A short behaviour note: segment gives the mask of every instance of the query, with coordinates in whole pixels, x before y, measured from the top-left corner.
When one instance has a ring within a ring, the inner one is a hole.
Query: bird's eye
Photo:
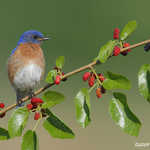
[[[37,35],[33,35],[33,38],[36,39],[39,37]]]

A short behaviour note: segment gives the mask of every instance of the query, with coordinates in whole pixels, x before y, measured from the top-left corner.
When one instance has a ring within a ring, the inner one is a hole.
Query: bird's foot
[[[23,107],[24,105],[24,101],[23,103],[20,99],[19,102],[17,99],[17,104],[16,108]]]

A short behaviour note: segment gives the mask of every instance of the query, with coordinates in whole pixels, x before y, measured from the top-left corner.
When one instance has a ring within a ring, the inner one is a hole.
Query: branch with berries
[[[32,149],[36,150],[38,146],[36,130],[39,124],[39,122],[43,121],[43,127],[52,137],[57,138],[74,138],[75,135],[71,128],[70,128],[54,114],[52,113],[51,108],[64,101],[65,97],[62,93],[55,91],[48,90],[51,86],[58,85],[63,81],[63,82],[73,75],[86,70],[82,77],[83,82],[88,82],[88,87],[81,88],[81,89],[76,95],[74,99],[76,112],[76,119],[80,126],[84,128],[90,124],[91,120],[90,111],[91,113],[90,100],[90,94],[94,91],[98,99],[99,99],[109,90],[113,91],[112,99],[110,101],[109,108],[109,112],[112,119],[124,132],[132,136],[138,136],[141,127],[141,123],[137,116],[133,113],[129,107],[127,102],[127,98],[125,94],[121,92],[116,92],[113,90],[129,90],[131,87],[131,83],[125,76],[108,71],[103,73],[97,72],[94,66],[97,65],[101,65],[109,59],[119,55],[127,56],[131,51],[131,49],[144,45],[144,48],[146,52],[150,50],[150,39],[136,44],[130,45],[127,39],[133,32],[136,29],[137,25],[136,21],[129,21],[125,26],[121,32],[118,28],[114,28],[113,40],[108,41],[105,45],[101,47],[97,57],[89,64],[77,69],[71,72],[65,74],[62,70],[64,65],[65,60],[63,56],[58,57],[56,61],[56,65],[53,69],[49,71],[45,80],[47,83],[45,86],[34,92],[34,96],[32,98],[28,96],[22,99],[22,103],[28,102],[24,107],[17,108],[16,109],[17,104],[14,104],[5,108],[4,104],[0,102],[0,117],[3,118],[8,111],[16,108],[13,112],[10,117],[8,121],[8,129],[2,128],[0,126],[0,140],[7,140],[16,137],[21,136],[23,137],[21,146],[22,150]],[[149,87],[150,81],[148,80],[150,76],[150,65],[146,64],[141,67],[138,75],[138,79],[139,91],[142,96],[150,103],[150,91]],[[32,130],[28,130],[24,132],[29,116],[34,112],[34,117],[35,123]],[[41,93],[43,93],[42,98],[35,97]]]

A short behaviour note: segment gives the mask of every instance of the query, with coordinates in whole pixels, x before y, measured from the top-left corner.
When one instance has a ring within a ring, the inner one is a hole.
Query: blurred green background
[[[98,48],[112,38],[113,29],[116,27],[122,28],[129,20],[137,20],[138,24],[138,30],[128,39],[131,44],[139,42],[150,38],[150,28],[149,11],[150,1],[126,0],[117,0],[113,1],[99,0],[50,0],[36,1],[14,0],[12,1],[0,1],[0,49],[1,53],[0,58],[0,77],[1,81],[0,88],[1,93],[0,97],[3,102],[9,105],[15,103],[15,94],[8,81],[7,74],[6,63],[11,51],[15,46],[21,34],[25,31],[31,29],[35,29],[40,31],[47,35],[51,35],[56,38],[43,44],[44,53],[46,58],[46,67],[47,72],[54,66],[57,56],[64,55],[66,59],[66,64],[64,68],[65,73],[91,62],[98,53]],[[120,56],[113,58],[103,65],[97,67],[97,71],[102,72],[108,70],[125,75],[132,81],[132,89],[129,91],[123,91],[128,96],[128,103],[132,110],[139,118],[143,124],[138,138],[132,137],[124,133],[111,119],[108,113],[108,106],[111,95],[108,94],[103,96],[102,101],[98,101],[94,93],[91,97],[92,109],[92,122],[86,129],[82,129],[77,123],[75,119],[75,110],[73,100],[74,97],[81,87],[85,87],[88,85],[82,82],[81,76],[83,73],[77,75],[72,77],[65,83],[56,88],[54,87],[51,89],[60,91],[66,95],[66,101],[53,109],[54,112],[71,127],[76,134],[76,138],[73,140],[61,140],[51,138],[45,130],[40,125],[37,131],[40,139],[40,149],[70,150],[83,149],[90,150],[111,149],[113,150],[120,149],[124,150],[129,149],[140,149],[134,146],[136,142],[150,142],[150,120],[149,116],[150,112],[150,105],[139,95],[137,81],[137,74],[141,64],[150,63],[149,54],[143,51],[143,46],[135,49],[126,57]],[[0,149],[11,149],[20,150],[21,141],[20,137],[9,141],[0,141]],[[0,120],[1,127],[7,127],[7,120],[10,114],[10,112],[6,118]],[[35,122],[31,121],[30,120],[29,127],[32,127]]]

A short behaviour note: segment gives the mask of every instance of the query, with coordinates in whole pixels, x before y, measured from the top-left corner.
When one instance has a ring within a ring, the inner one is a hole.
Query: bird
[[[42,33],[36,30],[28,30],[22,34],[18,42],[16,47],[12,50],[10,55],[8,59],[7,68],[8,74],[8,78],[10,82],[16,93],[16,96],[17,106],[21,107],[23,105],[21,99],[27,96],[32,97],[34,92],[34,89],[39,85],[41,80],[43,79],[45,71],[45,60],[42,48],[41,47],[41,43],[44,41],[48,40],[49,38],[44,36]]]

